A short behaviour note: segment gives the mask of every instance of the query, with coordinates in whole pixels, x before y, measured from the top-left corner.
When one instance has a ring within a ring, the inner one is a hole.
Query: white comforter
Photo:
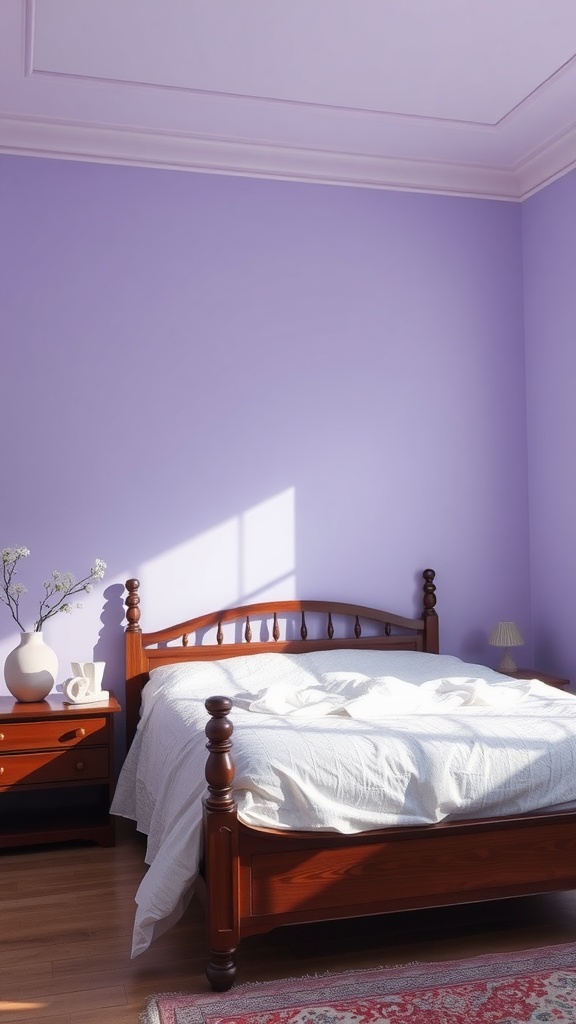
[[[571,804],[576,798],[576,699],[537,681],[518,681],[453,657],[417,653],[343,650],[296,655],[268,653],[206,663],[169,665],[154,670],[144,692],[140,726],[121,773],[111,811],[133,819],[148,839],[146,860],[150,867],[138,890],[132,956],[139,954],[181,915],[189,901],[200,855],[202,799],[204,793],[206,697],[218,694],[233,698],[235,794],[240,818],[248,824],[287,828],[356,832],[385,826],[437,822],[443,819],[511,814]]]

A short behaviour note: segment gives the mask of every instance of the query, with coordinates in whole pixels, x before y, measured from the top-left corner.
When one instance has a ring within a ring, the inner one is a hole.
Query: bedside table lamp
[[[523,638],[514,622],[504,621],[497,624],[494,628],[489,639],[489,644],[493,646],[504,648],[503,656],[498,666],[498,671],[504,674],[508,674],[517,671],[517,667],[509,652],[510,647],[520,646],[524,644]]]

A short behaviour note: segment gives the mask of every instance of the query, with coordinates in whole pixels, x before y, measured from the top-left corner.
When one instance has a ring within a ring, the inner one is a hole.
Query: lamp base
[[[498,672],[509,675],[517,671],[517,666],[510,654],[509,650],[507,647],[504,651],[502,658],[498,666]]]

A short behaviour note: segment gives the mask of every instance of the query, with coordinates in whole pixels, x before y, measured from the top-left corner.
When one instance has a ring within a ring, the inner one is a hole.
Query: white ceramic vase
[[[45,643],[41,632],[24,632],[20,634],[20,643],[6,658],[4,669],[4,676],[7,688],[17,701],[24,702],[41,701],[49,694],[55,684],[58,671],[58,659],[54,651]]]

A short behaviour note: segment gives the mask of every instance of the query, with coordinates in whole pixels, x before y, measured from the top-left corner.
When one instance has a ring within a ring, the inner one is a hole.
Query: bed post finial
[[[208,793],[204,801],[205,808],[212,811],[230,811],[236,807],[231,794],[234,777],[234,769],[230,755],[233,726],[228,716],[232,708],[232,702],[228,697],[214,696],[205,700],[205,706],[211,717],[206,725],[205,733],[208,740],[207,747],[209,753],[205,768],[205,775],[208,786]]]
[[[435,608],[436,602],[436,588],[434,582],[436,574],[433,569],[425,569],[422,574],[424,581],[423,613],[425,632],[425,650],[430,653],[439,653],[439,641],[438,618]]]
[[[436,574],[434,570],[430,569],[425,569],[422,574],[425,581],[423,588],[424,592],[423,606],[424,608],[424,615],[436,615],[435,609],[436,601],[436,596],[435,594],[436,588],[433,582]]]
[[[135,579],[128,579],[125,584],[128,594],[125,603],[127,609],[126,616],[128,623],[126,628],[126,632],[141,632],[141,627],[139,626],[140,614],[140,607],[139,609],[140,600],[138,591],[140,584],[139,580]]]

